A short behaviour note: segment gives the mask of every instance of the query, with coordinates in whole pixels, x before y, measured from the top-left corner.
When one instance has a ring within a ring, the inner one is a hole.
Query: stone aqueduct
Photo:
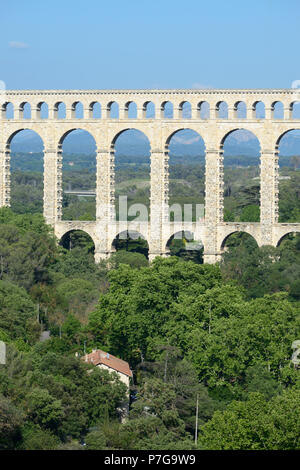
[[[281,137],[290,130],[300,129],[300,120],[292,119],[293,104],[300,100],[297,90],[209,90],[65,90],[31,91],[27,90],[7,91],[0,96],[1,105],[0,130],[0,206],[10,205],[10,143],[14,135],[24,129],[34,130],[42,138],[44,145],[44,215],[47,222],[52,225],[59,239],[71,230],[78,229],[88,232],[95,244],[95,261],[107,258],[114,250],[112,244],[117,235],[127,229],[138,231],[148,242],[150,260],[159,255],[168,255],[167,240],[178,231],[186,230],[193,233],[195,240],[202,240],[204,247],[204,261],[212,264],[220,258],[225,240],[232,232],[243,231],[253,236],[259,245],[277,245],[283,236],[291,232],[300,232],[300,224],[288,224],[278,223],[278,148]],[[223,142],[230,133],[238,129],[248,129],[259,139],[261,149],[260,186],[261,223],[223,222]],[[205,219],[194,222],[170,222],[168,200],[168,145],[172,135],[181,129],[191,129],[200,134],[204,141],[206,150],[205,191]],[[151,148],[150,222],[121,222],[115,220],[114,201],[114,143],[118,135],[128,129],[138,129],[148,137]],[[97,150],[96,205],[96,221],[62,221],[62,144],[66,135],[74,129],[87,130],[95,139]],[[166,118],[163,113],[167,101],[173,104],[173,118]],[[223,101],[228,105],[228,115],[226,119],[219,118],[220,105]],[[256,117],[256,105],[261,102],[265,105],[265,118]],[[283,117],[275,120],[274,109],[279,101],[283,106]],[[93,105],[101,103],[101,119],[93,119]],[[155,117],[147,119],[146,110],[149,103],[155,104]],[[245,103],[247,114],[242,120],[238,115],[238,107],[241,102]],[[137,108],[136,118],[128,118],[129,105],[134,102]],[[119,118],[111,118],[112,103],[119,103]],[[75,110],[78,102],[82,103],[84,113],[81,119],[76,118]],[[59,119],[58,110],[60,103],[65,103],[66,115],[64,119]],[[184,103],[190,103],[191,115],[187,119],[183,114]],[[31,117],[25,119],[24,112],[26,102],[31,105]],[[48,117],[42,120],[41,109],[44,102],[48,107]],[[8,120],[6,112],[8,105],[14,107],[14,116]],[[205,102],[209,104],[209,116],[203,118],[202,111]]]

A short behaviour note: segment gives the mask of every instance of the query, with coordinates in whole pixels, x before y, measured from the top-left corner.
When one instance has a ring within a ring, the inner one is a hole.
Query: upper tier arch
[[[89,119],[91,103],[99,103],[103,112],[100,119],[127,119],[126,112],[129,103],[136,103],[138,114],[136,119],[141,120],[145,119],[144,111],[145,103],[151,102],[155,107],[156,111],[163,111],[166,103],[172,103],[174,107],[174,118],[179,119],[186,117],[181,115],[183,103],[191,103],[191,114],[188,118],[194,120],[200,120],[200,109],[203,103],[207,103],[211,110],[215,110],[217,103],[226,102],[231,110],[237,108],[239,103],[245,103],[246,113],[244,120],[253,120],[253,112],[257,106],[261,105],[265,110],[265,115],[257,114],[256,119],[274,120],[274,108],[279,102],[284,110],[283,120],[297,119],[292,113],[294,104],[299,102],[299,90],[295,89],[243,89],[202,89],[152,90],[7,90],[0,97],[1,110],[5,109],[5,103],[11,102],[16,111],[14,119],[40,120],[40,115],[36,113],[39,103],[45,103],[49,109],[49,119],[56,119],[56,103],[65,103],[67,108],[67,119],[74,119],[74,104],[82,103],[83,109],[83,119]],[[31,117],[23,115],[24,103],[28,103],[33,111]],[[115,114],[111,115],[111,107],[114,102],[122,112],[118,118]],[[162,112],[155,112],[154,120],[165,119]],[[205,119],[215,119],[217,115],[213,112],[209,115],[205,115]],[[6,119],[5,113],[2,112],[0,119]],[[233,119],[240,119],[242,118],[234,114]]]

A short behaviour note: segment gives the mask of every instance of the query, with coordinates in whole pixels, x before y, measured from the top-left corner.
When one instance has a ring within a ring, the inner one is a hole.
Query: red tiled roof
[[[92,363],[95,365],[99,365],[102,364],[110,368],[114,369],[114,370],[130,377],[132,377],[132,372],[130,369],[128,362],[122,360],[112,355],[101,350],[95,350],[91,353],[86,355],[82,358],[85,362]]]

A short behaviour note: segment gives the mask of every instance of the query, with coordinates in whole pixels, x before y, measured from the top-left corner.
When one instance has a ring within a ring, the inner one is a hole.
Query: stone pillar
[[[182,119],[182,108],[181,110],[179,106],[174,105],[173,108],[173,119]]]
[[[228,119],[232,120],[235,119],[236,119],[236,111],[234,107],[228,107]]]
[[[200,119],[200,112],[197,106],[192,106],[191,111],[191,119]]]
[[[44,214],[47,224],[53,225],[62,218],[62,199],[63,195],[62,186],[62,148],[61,144],[56,152],[56,148],[47,147],[44,151]]]
[[[256,112],[252,105],[249,105],[247,108],[247,118],[253,120],[251,119],[256,119]]]
[[[0,150],[0,207],[6,206],[10,206],[10,146],[9,144],[5,146],[4,150]]]
[[[96,186],[96,220],[106,222],[108,223],[115,220],[116,216],[115,211],[115,195],[114,172],[114,148],[110,149],[99,149],[97,152],[97,163]]]
[[[83,112],[83,120],[84,118],[87,119],[93,119],[93,106],[88,105],[84,107]]]
[[[109,104],[104,105],[102,106],[101,104],[101,119],[109,119],[110,115],[110,111],[108,105]]]
[[[151,153],[151,179],[150,186],[151,184],[150,193],[150,239],[148,240],[149,246],[149,259],[150,263],[156,256],[165,256],[168,250],[163,245],[163,227],[164,223],[169,224],[168,188],[168,148],[165,152],[159,149],[153,149]]]
[[[204,252],[204,263],[214,263],[219,260],[220,256],[217,237],[217,227],[220,222],[223,222],[223,148],[219,150],[209,146],[206,152],[205,188],[205,222],[206,230]]]
[[[284,114],[283,119],[289,120],[292,119],[292,110],[290,106],[286,106],[288,107],[284,107]]]
[[[31,110],[31,119],[36,120],[42,119],[41,118],[41,109],[37,107],[32,107]]]
[[[146,117],[146,110],[145,112],[142,106],[137,106],[137,119],[145,119]]]
[[[72,120],[70,119],[75,119],[75,110],[71,107],[66,107],[66,119]]]
[[[24,111],[20,108],[21,107],[16,105],[14,109],[14,119],[20,120],[23,119],[23,115]]]
[[[265,119],[271,120],[273,118],[273,114],[272,107],[270,106],[265,106]]]
[[[48,109],[48,119],[52,119],[50,120],[57,119],[58,117],[58,112],[55,107],[56,106],[51,105],[51,107],[49,104]]]
[[[111,148],[99,148],[97,144],[97,155],[96,159],[97,163],[96,182],[96,220],[97,232],[99,236],[99,242],[95,246],[95,262],[98,263],[102,260],[107,260],[113,251],[114,251],[108,243],[111,228],[116,223],[115,200],[114,167],[114,147],[112,144]]]
[[[160,103],[158,108],[154,108],[157,109],[158,113],[158,116],[156,116],[160,118],[158,119],[165,119],[164,114],[163,104],[162,106]]]
[[[260,177],[260,209],[261,231],[261,245],[272,245],[272,225],[278,222],[278,152],[266,149],[262,149],[261,154]]]
[[[210,103],[209,106],[210,106],[209,110],[210,109],[209,119],[211,120],[215,120],[218,119],[218,112],[217,108],[215,104]]]
[[[121,107],[120,105],[119,110],[119,119],[128,119],[128,109],[125,107]]]
[[[146,104],[144,108],[144,106],[142,107],[138,107],[137,113],[137,117],[140,119],[147,119],[147,115],[146,117],[147,111],[147,106]]]
[[[110,254],[106,251],[97,250],[97,247],[95,247],[94,259],[97,264],[104,260],[107,260],[109,258]]]

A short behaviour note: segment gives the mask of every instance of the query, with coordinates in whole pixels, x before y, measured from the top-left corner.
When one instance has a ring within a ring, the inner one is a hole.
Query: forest
[[[0,449],[53,450],[203,450],[290,450],[300,448],[300,372],[291,361],[293,341],[300,339],[300,235],[287,235],[278,247],[267,246],[259,248],[253,238],[244,233],[230,236],[221,262],[215,265],[203,264],[201,250],[186,250],[184,239],[171,241],[169,258],[157,258],[149,266],[146,243],[142,240],[116,240],[116,252],[109,262],[94,263],[92,240],[81,232],[75,232],[60,244],[42,217],[43,172],[21,166],[12,172],[12,207],[0,209],[0,338],[7,346],[7,363],[0,366]],[[259,175],[257,166],[233,165],[224,168],[225,188],[225,220],[259,221]],[[170,203],[204,203],[204,164],[178,161],[170,167]],[[127,420],[121,423],[118,409],[126,394],[125,386],[116,375],[83,362],[80,357],[97,347],[128,361],[133,372],[130,393],[130,410]],[[297,162],[289,161],[280,170],[280,222],[300,222],[300,175]],[[130,202],[149,202],[149,167],[129,162],[120,166],[116,179],[117,194],[128,194]],[[64,219],[92,220],[95,215],[95,199],[64,194]],[[81,158],[71,157],[74,164],[64,175],[64,190],[94,190],[95,174],[81,168]],[[198,401],[198,437],[195,441],[195,416]],[[42,340],[42,331],[50,331],[50,338]]]

